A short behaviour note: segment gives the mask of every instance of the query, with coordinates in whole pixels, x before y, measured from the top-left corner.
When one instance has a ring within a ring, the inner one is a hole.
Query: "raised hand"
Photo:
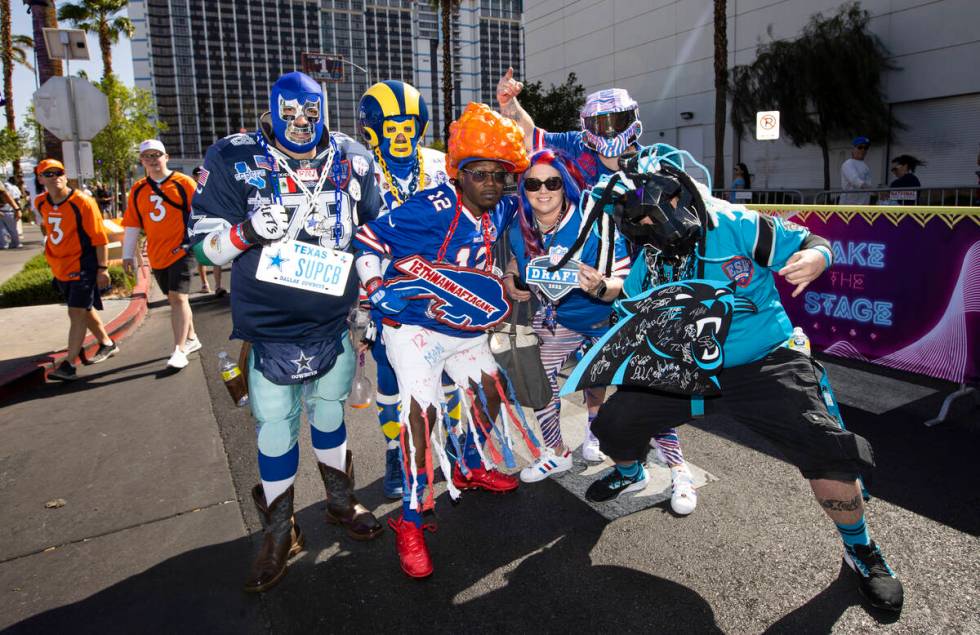
[[[498,82],[496,93],[497,99],[499,106],[503,107],[510,103],[513,99],[517,97],[522,90],[524,85],[513,78],[513,68],[509,67],[505,73]]]

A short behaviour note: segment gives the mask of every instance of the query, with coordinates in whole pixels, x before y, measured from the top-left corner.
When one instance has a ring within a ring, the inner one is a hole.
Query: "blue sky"
[[[14,100],[18,126],[22,124],[24,115],[27,111],[30,100],[36,88],[34,73],[19,65],[14,66]],[[128,39],[122,39],[112,50],[112,61],[114,72],[127,85],[132,86],[134,82],[131,47]],[[103,68],[96,35],[89,34],[88,39],[89,49],[93,59],[85,62],[73,61],[70,68],[72,74],[76,74],[78,70],[85,70],[91,79],[96,81],[102,77]],[[33,36],[31,17],[27,12],[26,6],[19,2],[11,2],[12,16],[12,33]],[[59,24],[60,27],[71,28],[69,24]],[[29,60],[34,63],[33,56]]]

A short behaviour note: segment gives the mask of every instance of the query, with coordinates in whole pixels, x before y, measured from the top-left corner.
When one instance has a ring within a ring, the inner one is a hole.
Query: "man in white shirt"
[[[841,167],[841,189],[846,191],[853,190],[865,190],[873,187],[871,181],[871,172],[864,160],[870,145],[869,138],[860,135],[852,141],[851,157],[844,162]],[[871,197],[870,193],[842,193],[839,199],[839,205],[869,205]]]

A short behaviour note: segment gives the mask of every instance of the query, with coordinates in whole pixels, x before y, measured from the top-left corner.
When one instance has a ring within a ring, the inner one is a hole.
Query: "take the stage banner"
[[[977,381],[980,371],[980,208],[897,206],[750,205],[752,209],[790,219],[832,242],[835,264],[796,298],[790,298],[791,286],[780,281],[782,301],[795,326],[803,327],[816,350],[956,382]]]

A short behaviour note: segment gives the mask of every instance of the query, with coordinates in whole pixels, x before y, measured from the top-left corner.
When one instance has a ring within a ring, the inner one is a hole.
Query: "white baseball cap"
[[[149,150],[156,150],[162,153],[166,154],[165,148],[161,141],[154,139],[150,139],[142,142],[139,147],[139,155]]]

